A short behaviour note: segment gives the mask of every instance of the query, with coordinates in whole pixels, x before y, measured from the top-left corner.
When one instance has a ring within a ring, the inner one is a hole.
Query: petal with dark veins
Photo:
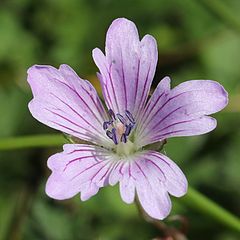
[[[124,18],[120,18],[113,21],[107,32],[106,41],[105,56],[100,49],[97,48],[93,50],[93,58],[100,71],[99,77],[102,87],[104,97],[108,107],[114,111],[122,114],[128,109],[133,115],[135,119],[139,113],[140,113],[147,99],[156,68],[157,58],[157,45],[155,40],[152,36],[147,35],[140,41],[137,29],[134,23]]]
[[[203,134],[213,130],[216,126],[216,120],[208,115],[215,113],[223,109],[228,104],[228,95],[224,88],[217,82],[209,80],[191,80],[181,84],[171,90],[169,90],[163,94],[164,90],[161,90],[162,85],[160,83],[159,85],[150,99],[141,117],[139,126],[136,132],[136,138],[139,146],[142,146],[163,140],[170,137],[181,136],[191,136]]]
[[[49,66],[40,65],[35,65],[28,70],[28,81],[32,89],[34,98],[32,100],[29,104],[30,111],[35,118],[41,122],[49,126],[66,133],[74,136],[83,140],[89,141],[103,145],[108,145],[113,143],[106,137],[105,132],[102,127],[103,122],[108,118],[101,102],[93,86],[89,82],[78,77],[76,73],[67,65],[61,65],[59,69]]]

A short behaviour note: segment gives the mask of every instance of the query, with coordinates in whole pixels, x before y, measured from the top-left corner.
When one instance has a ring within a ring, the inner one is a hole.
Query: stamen
[[[119,121],[123,124],[127,123],[126,122],[126,121],[122,115],[118,113],[116,115]]]
[[[112,138],[113,142],[117,145],[118,143],[116,134],[116,130],[114,127],[112,130]]]
[[[135,121],[131,113],[127,110],[125,110],[125,113],[130,122],[134,124],[135,122]]]
[[[106,134],[111,140],[113,137],[113,135],[111,131],[107,130],[106,133]]]
[[[115,114],[114,113],[112,109],[110,109],[109,108],[108,113],[111,119],[116,120]]]
[[[125,143],[128,141],[128,137],[134,127],[135,123],[135,121],[131,113],[127,110],[125,111],[125,115],[127,116],[124,116],[119,113],[117,113],[115,114],[111,108],[110,110],[109,108],[108,113],[110,120],[108,121],[104,121],[103,124],[103,128],[106,132],[106,134],[114,143],[116,145],[120,142]]]
[[[123,133],[121,137],[121,142],[122,142],[126,143],[127,141],[127,137],[125,133]]]
[[[133,127],[134,126],[130,123],[129,125],[126,125],[125,135],[128,136],[130,133]]]
[[[103,129],[106,130],[108,129],[109,125],[110,125],[114,122],[112,121],[105,121],[103,124]]]

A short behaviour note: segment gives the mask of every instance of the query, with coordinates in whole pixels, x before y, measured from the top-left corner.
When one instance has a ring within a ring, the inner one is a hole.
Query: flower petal
[[[136,139],[139,139],[138,144],[139,146],[143,146],[155,142],[171,137],[178,136],[190,136],[203,134],[213,130],[216,126],[216,119],[206,116],[207,115],[220,111],[228,104],[228,95],[224,88],[217,82],[209,80],[191,80],[181,84],[171,90],[167,89],[161,89],[163,84],[161,82],[150,99],[141,117],[141,121],[136,132]]]
[[[114,168],[113,168],[109,177],[109,183],[114,186],[119,180],[120,189],[120,193],[123,201],[127,203],[131,203],[134,201],[135,193],[136,192],[140,203],[146,212],[152,217],[158,219],[164,219],[169,213],[171,209],[171,202],[168,193],[174,196],[179,197],[183,196],[187,191],[187,181],[184,175],[177,165],[167,157],[155,151],[146,151],[132,156],[127,159],[123,159],[116,164]]]
[[[43,66],[35,65],[28,70],[28,81],[32,89],[34,98],[29,104],[29,109],[34,117],[41,122],[49,126],[84,140],[101,144],[110,143],[112,142],[105,136],[105,132],[102,127],[102,123],[108,118],[102,104],[93,86],[87,81],[80,79],[74,71],[68,65],[61,65],[59,69],[49,66]]]
[[[157,47],[155,39],[151,36],[147,35],[140,41],[137,29],[134,23],[124,18],[119,18],[112,23],[107,33],[106,40],[106,56],[97,48],[93,50],[93,58],[100,71],[99,78],[101,82],[104,97],[108,107],[116,113],[124,113],[126,109],[130,111],[135,118],[141,110],[145,104],[154,75],[157,61]]]
[[[131,167],[131,162],[128,162],[124,164],[124,169],[122,170],[123,172],[123,176],[120,182],[119,183],[120,193],[123,200],[125,202],[129,204],[133,202],[135,197],[135,180],[131,175],[130,171]]]
[[[111,169],[112,165],[112,157],[110,156],[108,151],[102,148],[91,145],[75,144],[65,144],[63,153],[58,153],[50,157],[48,161],[48,167],[53,171],[47,182],[46,187],[46,193],[51,197],[55,199],[67,199],[72,197],[81,191],[81,198],[83,201],[86,200],[97,193],[100,187],[105,186],[108,182],[108,174]]]
[[[173,162],[167,157],[157,152],[153,151],[148,151],[138,156],[136,161],[134,161],[132,169],[132,175],[135,179],[135,184],[138,197],[139,201],[146,212],[152,217],[158,219],[164,219],[169,213],[171,209],[171,202],[168,193],[174,196],[179,197],[184,195],[187,191],[187,181],[184,175],[177,165]]]

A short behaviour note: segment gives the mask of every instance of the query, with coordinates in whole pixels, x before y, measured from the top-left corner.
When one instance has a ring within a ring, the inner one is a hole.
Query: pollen
[[[120,122],[119,122],[117,123],[116,124],[116,133],[120,136],[122,136],[123,133],[124,135],[126,128],[127,127],[123,126],[125,125]]]

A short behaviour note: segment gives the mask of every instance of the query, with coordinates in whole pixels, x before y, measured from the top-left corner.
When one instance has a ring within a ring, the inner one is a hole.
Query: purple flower
[[[177,197],[183,196],[187,191],[187,181],[184,175],[177,165],[166,156],[150,147],[152,143],[163,143],[167,138],[179,136],[190,136],[204,134],[216,128],[216,120],[208,115],[219,111],[227,105],[228,100],[227,93],[221,85],[214,81],[208,80],[193,80],[185,82],[170,90],[170,78],[166,77],[160,82],[148,101],[148,95],[155,71],[157,62],[157,45],[155,39],[151,36],[146,34],[140,42],[136,27],[132,21],[122,18],[114,21],[107,32],[105,54],[99,48],[93,49],[93,58],[99,69],[98,77],[101,83],[104,99],[108,110],[106,111],[91,83],[78,77],[76,73],[67,65],[61,65],[59,69],[49,66],[32,66],[28,71],[28,81],[31,87],[34,98],[29,104],[29,108],[33,116],[44,124],[87,142],[86,144],[67,144],[63,146],[64,151],[51,156],[48,160],[48,167],[53,171],[46,184],[46,194],[55,199],[68,199],[79,193],[83,201],[88,199],[97,193],[102,186],[119,184],[121,197],[125,203],[132,203],[136,195],[145,211],[152,217],[158,219],[163,219],[169,214],[171,207],[170,194]]]

